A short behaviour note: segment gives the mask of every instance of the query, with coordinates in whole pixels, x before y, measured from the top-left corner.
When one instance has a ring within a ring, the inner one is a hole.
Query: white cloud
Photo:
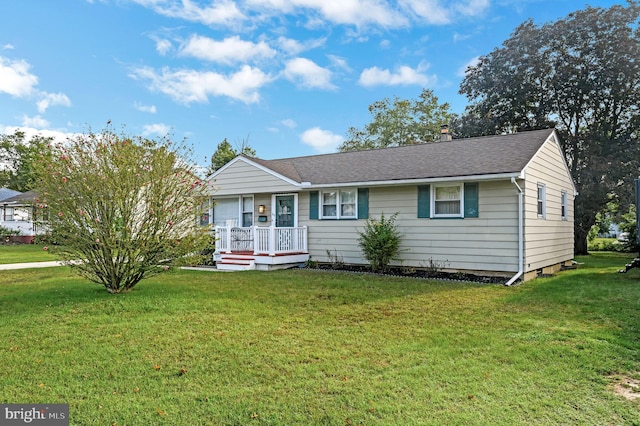
[[[442,6],[439,0],[402,0],[401,4],[415,14],[419,19],[423,20],[429,24],[442,25],[450,23],[451,19],[450,8]]]
[[[164,136],[170,133],[171,127],[163,123],[156,123],[152,124],[144,125],[143,128],[142,135],[146,137],[151,136]]]
[[[157,109],[156,109],[155,105],[145,105],[136,103],[134,106],[137,110],[144,112],[147,112],[153,114],[157,113]]]
[[[71,106],[71,102],[69,98],[65,94],[61,93],[52,93],[42,92],[38,95],[42,98],[36,103],[39,112],[44,113],[50,106],[54,106],[59,105],[68,107]]]
[[[348,64],[347,60],[345,58],[329,54],[331,55],[327,55],[327,56],[331,61],[334,67],[337,68],[341,69],[345,71],[351,71],[351,69]]]
[[[8,43],[6,44],[1,48],[4,50],[13,50],[14,48],[14,46],[12,44]]]
[[[408,25],[408,19],[397,10],[390,7],[387,2],[378,0],[247,0],[247,4],[280,13],[294,13],[301,9],[300,14],[308,18],[310,25],[318,27],[318,17],[335,24],[354,25],[358,27],[372,25],[388,28],[400,27]]]
[[[291,128],[295,128],[297,125],[297,123],[292,119],[285,119],[280,121],[280,123],[286,127]]]
[[[316,39],[312,39],[304,41],[300,41],[282,36],[277,39],[278,46],[286,53],[290,55],[297,55],[301,52],[324,46],[326,44],[327,38],[325,37]]]
[[[259,89],[270,82],[272,78],[257,68],[245,65],[239,71],[228,75],[212,72],[204,72],[186,69],[173,71],[166,67],[159,72],[149,67],[135,68],[130,76],[131,78],[149,81],[149,88],[167,95],[178,102],[188,104],[192,102],[207,102],[209,96],[224,96],[239,100],[248,104],[260,101]]]
[[[477,16],[481,15],[489,8],[490,4],[490,0],[468,0],[468,1],[456,3],[454,6],[454,10],[465,16]]]
[[[73,138],[79,135],[78,133],[73,133],[65,132],[60,130],[44,129],[39,129],[27,126],[17,127],[19,126],[4,126],[0,123],[0,134],[12,134],[19,130],[25,133],[25,139],[30,140],[34,136],[39,135],[45,137],[49,137],[53,138],[56,142],[65,142],[68,138]],[[23,117],[23,121],[27,120],[28,122],[28,117]]]
[[[195,2],[191,0],[133,0],[137,3],[153,10],[157,13],[166,16],[174,18],[178,18],[211,26],[232,26],[246,19],[244,15],[238,8],[235,2],[230,0],[211,1],[211,5],[207,7],[201,7]]]
[[[337,88],[331,82],[332,74],[330,70],[321,67],[309,59],[303,58],[296,58],[291,60],[287,61],[283,75],[292,82],[302,87],[309,88],[330,89],[332,90]]]
[[[457,70],[456,75],[456,76],[460,77],[464,77],[466,75],[466,71],[468,67],[473,67],[479,64],[479,56],[476,56],[471,59]]]
[[[24,115],[22,120],[22,124],[24,127],[43,128],[49,127],[50,123],[45,119],[44,119],[39,115],[37,115],[33,117],[29,117],[25,115]]]
[[[457,32],[454,32],[453,37],[453,42],[456,43],[460,41],[463,41],[471,38],[472,36],[468,34],[461,34]]]
[[[383,85],[390,86],[405,86],[412,85],[429,86],[434,84],[437,80],[436,75],[428,75],[424,72],[429,68],[428,64],[422,63],[415,69],[408,66],[401,66],[393,72],[387,69],[381,69],[377,67],[368,68],[362,71],[359,80],[360,85],[367,87]]]
[[[155,39],[156,45],[156,50],[159,54],[163,56],[167,54],[173,47],[172,42],[166,39],[157,39],[156,41]]]
[[[401,0],[401,6],[413,13],[415,17],[429,24],[437,25],[451,24],[456,16],[463,16],[472,17],[482,15],[489,7],[489,0],[441,1],[443,0]]]
[[[263,41],[256,43],[241,40],[239,36],[232,36],[220,41],[214,40],[210,38],[197,35],[193,35],[180,49],[180,55],[185,56],[190,56],[209,61],[230,64],[240,62],[245,62],[259,58],[270,58],[276,55],[276,51],[269,47],[269,45]]]
[[[301,141],[315,150],[320,153],[325,153],[334,152],[344,139],[341,135],[335,134],[330,131],[322,129],[318,127],[314,127],[303,132],[301,136]]]
[[[30,66],[25,60],[17,60],[13,61],[9,59],[0,56],[0,93],[4,92],[15,97],[25,97],[33,94],[35,86],[38,84],[38,78],[29,72]]]
[[[30,64],[23,60],[11,60],[0,56],[0,93],[6,93],[15,97],[25,97],[23,98],[35,97],[40,98],[36,103],[39,112],[43,113],[51,106],[57,105],[70,106],[72,101],[63,93],[51,93],[35,90],[38,83],[38,77],[30,72]]]

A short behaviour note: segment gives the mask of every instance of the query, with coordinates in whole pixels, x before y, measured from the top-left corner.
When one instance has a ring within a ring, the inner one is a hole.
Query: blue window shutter
[[[357,196],[358,207],[357,205],[358,211],[358,219],[369,219],[369,207],[368,203],[369,197],[369,188],[359,188]]]
[[[309,219],[319,219],[319,192],[317,191],[312,191],[310,192],[309,201]]]
[[[478,183],[464,183],[464,218],[478,218],[478,201],[479,197],[478,192]]]
[[[422,186],[418,186],[418,207],[417,218],[430,218],[430,185],[424,185]]]

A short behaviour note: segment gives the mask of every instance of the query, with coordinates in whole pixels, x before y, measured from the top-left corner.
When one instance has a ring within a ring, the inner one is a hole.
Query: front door
[[[294,227],[294,195],[282,195],[280,196],[276,196],[275,200],[276,206],[276,227]]]

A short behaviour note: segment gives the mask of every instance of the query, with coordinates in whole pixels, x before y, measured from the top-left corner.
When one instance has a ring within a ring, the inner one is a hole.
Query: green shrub
[[[359,237],[359,245],[365,257],[369,262],[373,271],[383,271],[387,269],[391,260],[394,260],[399,251],[401,236],[398,230],[395,221],[397,217],[397,213],[386,219],[383,212],[379,221],[372,219],[367,219],[364,230],[358,231]]]
[[[606,238],[607,239],[599,238],[595,238],[592,242],[588,243],[588,251],[593,252],[598,251],[621,252],[633,252],[629,248],[627,243],[618,241],[616,239],[612,239]]]
[[[10,237],[19,235],[19,231],[10,229],[2,226],[0,226],[0,242],[4,242],[9,240],[11,238]]]

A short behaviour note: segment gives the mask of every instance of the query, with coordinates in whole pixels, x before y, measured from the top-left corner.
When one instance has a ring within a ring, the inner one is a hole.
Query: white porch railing
[[[252,251],[254,255],[267,254],[273,256],[278,254],[291,253],[305,253],[308,251],[307,240],[307,227],[245,227],[215,226],[216,248],[216,253],[230,253],[236,251]]]

